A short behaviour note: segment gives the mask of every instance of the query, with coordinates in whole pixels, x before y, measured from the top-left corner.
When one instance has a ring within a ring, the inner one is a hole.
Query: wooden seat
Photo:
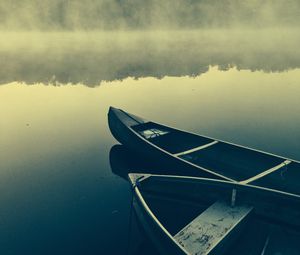
[[[190,254],[198,255],[203,254],[215,254],[216,251],[220,252],[234,237],[240,230],[253,208],[247,205],[241,206],[236,206],[232,207],[228,204],[222,201],[217,201],[197,217],[174,236],[178,243],[183,246],[186,251]]]

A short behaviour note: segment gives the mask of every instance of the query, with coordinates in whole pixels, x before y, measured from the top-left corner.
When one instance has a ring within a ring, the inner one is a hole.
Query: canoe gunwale
[[[208,182],[214,184],[222,183],[222,184],[230,186],[234,186],[232,188],[235,186],[242,188],[260,191],[261,192],[266,191],[264,192],[272,193],[276,194],[280,196],[285,196],[291,199],[295,199],[300,200],[300,195],[295,194],[274,189],[249,184],[245,184],[238,182],[232,182],[227,180],[223,180],[210,178],[199,177],[189,176],[171,175],[155,174],[148,174],[134,173],[130,173],[130,175],[147,175],[148,178],[154,177],[159,178],[174,179],[174,180],[178,179],[187,180],[192,180],[197,181]]]

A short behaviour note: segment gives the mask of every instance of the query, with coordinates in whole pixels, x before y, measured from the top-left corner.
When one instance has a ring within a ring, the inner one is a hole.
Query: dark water
[[[206,45],[206,55],[202,55],[203,64],[194,60],[192,51],[177,51],[185,57],[178,63],[180,57],[167,53],[169,47],[152,49],[152,40],[139,38],[141,42],[150,47],[137,56],[136,48],[125,43],[122,49],[129,57],[116,60],[114,55],[103,55],[101,61],[81,53],[89,50],[87,43],[81,51],[61,49],[61,55],[47,55],[44,49],[37,55],[27,52],[25,57],[16,56],[20,49],[6,50],[7,62],[2,59],[0,100],[0,254],[126,254],[128,243],[132,245],[134,233],[130,216],[131,191],[125,177],[127,167],[138,167],[127,163],[113,147],[117,143],[108,130],[106,115],[110,104],[153,120],[195,132],[300,160],[300,119],[299,82],[300,74],[297,55],[299,51],[290,52],[289,48],[283,48],[275,61],[269,60],[275,48],[265,46],[265,58],[268,63],[262,62],[262,54],[252,55],[253,51],[260,51],[257,45],[251,45],[252,50],[242,54],[240,49],[236,51],[228,45],[223,47],[224,55],[229,56],[229,47],[236,59],[248,60],[251,65],[241,65],[234,60],[223,58],[227,70],[209,69],[208,64],[223,64],[216,59],[221,49],[216,46]],[[83,81],[83,85],[44,86],[50,75],[50,69],[60,83]],[[103,82],[101,86],[90,88],[84,85],[93,86],[103,80],[113,80],[131,76],[143,77],[152,76],[159,77],[172,74],[176,77],[129,79],[121,81]],[[128,70],[116,73],[113,69],[110,76],[99,75],[100,71],[107,61],[106,71],[121,64]],[[147,64],[158,56],[156,61],[166,69],[161,69],[155,63]],[[275,62],[277,73],[267,72]],[[231,64],[247,70],[228,69]],[[190,49],[185,38],[183,45],[183,49]],[[30,83],[43,83],[28,86],[19,82]],[[201,73],[197,77],[180,76]],[[50,61],[53,56],[57,57],[57,62]],[[21,81],[16,83],[4,84],[12,81]],[[84,75],[89,82],[84,83]],[[130,65],[137,57],[138,61]],[[284,45],[292,43],[283,41]],[[32,51],[40,49],[33,47]]]

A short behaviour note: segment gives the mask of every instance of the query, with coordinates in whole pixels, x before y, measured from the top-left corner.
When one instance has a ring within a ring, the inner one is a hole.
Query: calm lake
[[[134,224],[131,220],[131,191],[128,183],[113,165],[118,165],[118,154],[113,147],[117,143],[110,133],[107,122],[107,111],[111,105],[155,121],[212,137],[295,159],[300,160],[300,51],[298,45],[300,33],[297,29],[272,30],[228,30],[127,32],[55,32],[51,33],[31,32],[2,32],[0,46],[0,254],[127,254],[128,247],[134,243]]]

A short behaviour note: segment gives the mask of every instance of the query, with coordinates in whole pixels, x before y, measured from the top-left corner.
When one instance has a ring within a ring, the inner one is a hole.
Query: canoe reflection
[[[160,170],[154,163],[148,162],[139,157],[136,157],[135,153],[123,145],[117,144],[112,146],[110,150],[109,157],[110,165],[112,173],[128,181],[128,173],[133,172],[143,172],[156,173]],[[131,255],[154,255],[158,254],[153,245],[148,239],[145,234],[143,228],[140,224],[135,215],[135,211],[131,207],[130,214],[130,218],[128,238],[128,248],[126,254]]]
[[[132,172],[139,173],[147,173],[158,174],[172,171],[167,171],[161,167],[158,163],[148,160],[146,160],[142,157],[129,149],[125,145],[116,144],[110,149],[109,158],[111,169],[112,172],[122,178],[128,180],[128,173]]]

